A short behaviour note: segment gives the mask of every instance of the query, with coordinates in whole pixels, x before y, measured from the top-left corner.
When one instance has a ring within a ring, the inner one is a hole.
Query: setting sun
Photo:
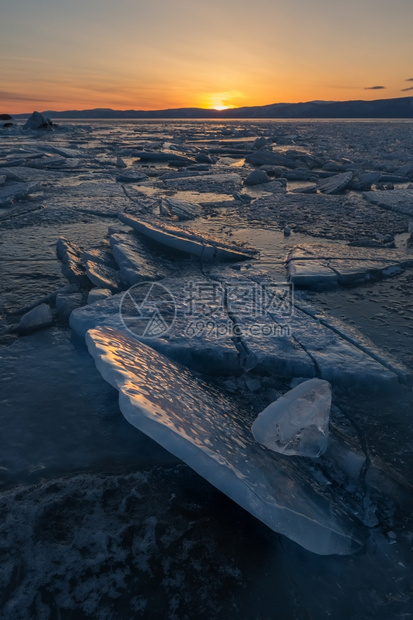
[[[228,109],[233,107],[235,106],[228,106],[224,105],[220,104],[222,105],[217,105],[213,106],[213,109],[220,111]]]
[[[229,92],[209,93],[203,96],[200,101],[201,107],[209,109],[214,109],[220,111],[236,107],[238,104],[237,99],[238,101],[242,97],[241,93],[234,91],[227,91]]]

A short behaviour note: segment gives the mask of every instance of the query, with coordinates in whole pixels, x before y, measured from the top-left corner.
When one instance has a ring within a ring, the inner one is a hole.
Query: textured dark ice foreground
[[[318,484],[297,460],[275,454],[256,442],[251,432],[252,417],[206,383],[194,376],[190,371],[153,350],[137,340],[109,327],[90,329],[86,337],[88,347],[102,376],[119,391],[120,409],[129,422],[185,462],[200,475],[276,532],[283,534],[310,551],[323,555],[352,553],[361,547],[364,541],[364,529],[326,487]]]

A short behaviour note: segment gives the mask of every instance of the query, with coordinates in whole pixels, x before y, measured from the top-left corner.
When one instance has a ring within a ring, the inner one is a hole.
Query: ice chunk
[[[47,145],[41,145],[37,147],[39,150],[47,152],[54,153],[68,159],[78,158],[83,156],[82,151],[78,150],[80,149],[68,148],[49,144]]]
[[[89,260],[93,262],[97,263],[116,269],[117,266],[113,256],[109,249],[102,248],[100,249],[95,249],[85,250],[82,255],[82,260],[84,263]]]
[[[160,214],[172,218],[180,220],[189,220],[202,215],[202,209],[199,205],[167,197],[163,197],[160,202]]]
[[[247,156],[246,161],[255,165],[278,165],[285,166],[291,168],[297,167],[295,161],[291,158],[281,153],[277,152],[271,150],[266,147],[264,147]]]
[[[101,301],[111,296],[112,294],[111,290],[110,289],[102,288],[95,288],[90,291],[88,295],[87,302],[88,304],[92,304],[98,301]]]
[[[120,272],[102,263],[86,260],[86,273],[91,283],[98,287],[107,288],[114,292],[121,290],[125,285],[122,278]]]
[[[17,329],[18,333],[29,333],[33,331],[47,327],[53,324],[53,318],[49,304],[43,303],[24,315],[20,320]]]
[[[156,261],[153,255],[145,248],[144,243],[138,236],[132,233],[119,233],[111,235],[110,242],[115,259],[120,271],[121,275],[130,286],[141,281],[146,281],[157,280],[168,275],[168,270],[165,265],[165,261]]]
[[[217,158],[205,152],[201,152],[197,154],[195,158],[197,162],[208,164],[215,164],[217,160]]]
[[[311,288],[319,290],[336,286],[338,283],[338,276],[328,265],[325,261],[315,259],[313,260],[297,260],[291,251],[287,264],[287,272],[289,281],[299,288]]]
[[[352,285],[362,282],[398,274],[406,267],[413,266],[413,260],[404,254],[383,247],[365,248],[360,248],[353,245],[349,246],[313,244],[303,244],[292,249],[287,258],[287,271],[289,279],[296,287],[321,289],[334,287],[338,284],[345,285]]]
[[[270,178],[264,170],[256,169],[248,175],[244,182],[244,184],[248,186],[252,186],[270,182]]]
[[[363,193],[364,198],[366,199],[371,203],[393,211],[411,216],[413,216],[413,188],[407,188],[405,189],[396,189],[393,191],[368,191]]]
[[[118,156],[116,162],[116,167],[119,168],[126,168],[127,166],[123,160],[120,156]]]
[[[129,225],[136,231],[148,237],[153,240],[172,248],[198,257],[206,261],[216,260],[229,261],[234,261],[250,259],[258,252],[255,250],[221,242],[215,239],[184,229],[154,221],[148,221],[124,214],[119,214],[119,219],[123,222]]]
[[[29,193],[37,191],[40,187],[40,184],[36,182],[29,183],[16,183],[9,185],[2,186],[0,189],[0,207],[6,206],[14,201],[26,197]]]
[[[253,435],[257,441],[271,450],[287,455],[294,455],[317,458],[327,450],[328,440],[328,427],[332,393],[330,384],[326,381],[315,378],[308,381],[303,382],[267,407],[259,414],[252,427]]]
[[[36,111],[34,111],[23,127],[23,129],[35,130],[40,129],[52,129],[52,122],[48,119],[42,114]]]
[[[177,165],[186,165],[194,163],[194,161],[185,157],[168,152],[154,151],[137,151],[132,154],[138,158],[142,161],[165,162],[169,162],[173,163]]]
[[[140,172],[129,172],[126,174],[120,174],[116,175],[116,181],[120,183],[139,183],[139,182],[148,180],[148,176]]]
[[[357,177],[353,178],[350,185],[350,189],[366,191],[370,190],[372,185],[377,183],[380,179],[382,174],[379,170],[366,173],[362,174],[358,174]]]
[[[83,297],[81,293],[65,294],[60,293],[56,295],[56,312],[59,318],[66,320],[68,319],[73,310],[83,305]]]
[[[99,328],[87,332],[87,344],[98,369],[106,380],[119,390],[119,405],[126,420],[184,461],[198,473],[240,505],[275,531],[285,535],[312,552],[324,555],[333,554],[348,554],[360,548],[364,540],[364,529],[341,504],[327,486],[318,485],[303,469],[301,464],[265,449],[254,441],[250,431],[251,415],[208,384],[196,378],[192,373],[149,348],[138,341],[110,328]]]
[[[56,247],[57,256],[62,262],[62,273],[70,282],[81,287],[89,287],[90,284],[85,272],[84,266],[81,262],[81,250],[76,244],[69,242],[65,237],[60,237],[57,242]]]
[[[89,329],[99,326],[112,326],[119,330],[125,329],[119,312],[122,300],[122,294],[115,294],[96,301],[73,311],[70,316],[69,323],[74,332],[84,338],[86,333]]]
[[[353,177],[353,172],[344,172],[323,180],[317,184],[317,189],[321,192],[327,194],[336,194],[342,191],[350,184]]]
[[[264,136],[262,136],[258,138],[253,142],[253,148],[258,149],[259,149],[265,146],[269,140]]]
[[[241,176],[235,173],[211,174],[203,174],[197,175],[193,174],[184,177],[176,178],[170,178],[163,181],[168,188],[184,191],[211,192],[232,192],[241,188]]]

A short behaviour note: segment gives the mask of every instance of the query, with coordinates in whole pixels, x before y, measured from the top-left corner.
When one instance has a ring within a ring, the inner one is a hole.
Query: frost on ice
[[[252,427],[253,435],[257,441],[271,450],[287,455],[296,455],[310,457],[318,457],[326,451],[328,442],[328,425],[332,394],[330,384],[326,381],[315,378],[302,383],[268,406],[259,414]]]

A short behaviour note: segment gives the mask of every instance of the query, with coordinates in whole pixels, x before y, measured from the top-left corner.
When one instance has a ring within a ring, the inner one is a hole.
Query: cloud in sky
[[[413,89],[413,87],[411,87],[407,88],[401,89],[401,93],[402,92],[412,91]]]
[[[366,90],[377,90],[386,89],[387,87],[380,85],[374,85],[376,86],[367,87],[363,88]]]
[[[34,97],[27,95],[21,94],[17,92],[4,91],[0,91],[0,99],[4,101],[19,101],[38,102],[42,102],[45,100],[40,97]]]

